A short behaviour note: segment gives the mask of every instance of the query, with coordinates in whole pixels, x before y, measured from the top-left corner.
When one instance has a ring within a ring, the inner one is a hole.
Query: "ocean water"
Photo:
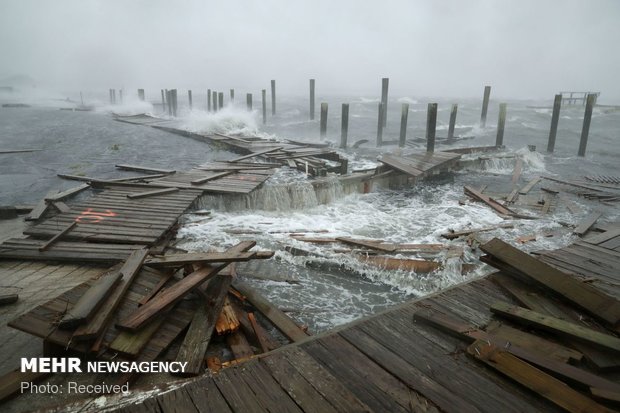
[[[474,203],[460,204],[464,185],[479,187],[486,184],[488,194],[504,194],[510,191],[515,158],[503,158],[476,163],[458,172],[441,175],[411,188],[400,190],[378,189],[368,194],[349,193],[335,180],[324,190],[316,192],[301,173],[283,168],[256,193],[244,198],[204,196],[199,207],[211,210],[211,216],[187,215],[176,241],[180,247],[195,251],[227,247],[247,238],[257,240],[258,248],[276,250],[276,260],[262,271],[263,279],[244,279],[315,333],[410,299],[486,274],[491,268],[478,264],[473,272],[462,274],[462,263],[477,264],[479,252],[460,240],[447,241],[440,236],[447,231],[511,222],[514,227],[479,234],[482,240],[498,236],[526,250],[557,248],[576,240],[564,224],[577,222],[593,209],[604,212],[601,222],[618,220],[618,205],[607,205],[562,192],[557,208],[535,220],[503,220],[487,207]],[[228,159],[235,155],[186,138],[146,127],[112,121],[111,111],[125,114],[148,113],[165,118],[159,107],[127,98],[125,105],[112,107],[100,104],[94,112],[60,111],[48,103],[25,109],[0,108],[0,137],[3,149],[34,148],[43,151],[0,156],[0,204],[34,203],[51,188],[62,189],[76,184],[56,178],[56,172],[109,178],[128,174],[114,169],[114,163],[131,163],[184,170],[209,160]],[[520,187],[536,175],[583,180],[586,175],[620,176],[619,111],[595,107],[586,157],[576,158],[584,110],[582,106],[564,107],[561,114],[555,155],[545,153],[551,114],[550,101],[509,101],[504,140],[507,155],[524,159]],[[192,112],[179,95],[181,127],[197,132],[242,133],[274,139],[288,138],[319,143],[319,102],[329,102],[327,140],[337,145],[340,139],[340,103],[350,103],[349,144],[366,138],[369,142],[357,149],[344,151],[352,169],[365,169],[378,164],[376,158],[382,151],[398,151],[396,145],[375,148],[378,98],[370,96],[317,96],[316,119],[309,121],[307,97],[280,97],[275,118],[268,105],[268,123],[263,125],[261,111],[247,112],[244,101],[213,114],[205,113],[206,98],[195,92]],[[333,246],[299,241],[289,235],[301,232],[313,237],[339,237],[377,238],[396,243],[440,243],[463,250],[462,260],[444,252],[430,258],[442,262],[442,268],[429,274],[374,269],[348,255],[334,252]],[[451,103],[458,102],[457,135],[472,138],[460,140],[454,146],[494,145],[499,101],[491,100],[485,129],[479,126],[481,104],[480,100],[439,100],[437,138],[446,137]],[[397,96],[390,98],[384,141],[399,139],[401,103],[409,103],[408,139],[414,139],[404,152],[425,148],[424,137],[428,97]],[[516,238],[535,234],[553,234],[521,245]],[[292,256],[284,247],[301,248],[313,254],[309,257]],[[539,217],[540,208],[528,207],[518,211]],[[544,180],[541,186],[569,189]],[[532,152],[526,146],[535,145],[538,151]],[[445,148],[439,140],[435,150]]]

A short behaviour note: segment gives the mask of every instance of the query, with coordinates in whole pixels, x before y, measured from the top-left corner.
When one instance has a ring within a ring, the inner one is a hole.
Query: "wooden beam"
[[[59,323],[59,328],[73,328],[91,318],[94,313],[102,304],[109,295],[113,292],[114,288],[120,280],[122,276],[120,272],[121,264],[118,264],[111,268],[99,277],[79,299],[76,303],[63,317]]]
[[[126,170],[142,172],[147,172],[147,173],[151,172],[161,174],[166,174],[166,175],[175,173],[177,171],[173,170],[163,169],[133,165],[121,164],[117,164],[116,167],[122,170]]]
[[[203,184],[207,182],[221,178],[225,176],[235,173],[235,171],[225,171],[223,172],[217,173],[210,176],[194,180],[193,179],[190,183],[193,185],[198,185]]]
[[[238,330],[231,334],[226,337],[226,341],[234,355],[236,360],[245,360],[250,358],[254,356],[254,353],[242,331]]]
[[[269,148],[267,149],[255,152],[239,157],[229,160],[226,162],[233,163],[238,162],[243,160],[252,158],[253,157],[262,155],[277,151],[283,148],[282,146],[278,146],[278,147]]]
[[[145,304],[115,325],[119,329],[129,331],[136,331],[155,317],[162,311],[182,298],[191,291],[210,279],[230,263],[223,263],[221,264],[204,266],[190,274],[167,289],[159,293]],[[253,241],[244,241],[228,249],[226,252],[231,253],[245,252],[253,247],[256,243]]]
[[[127,194],[126,197],[130,199],[137,199],[155,196],[165,195],[177,192],[180,189],[176,188],[169,188],[165,189],[160,189],[151,191],[147,191],[138,193]]]
[[[389,252],[393,252],[397,249],[395,246],[387,244],[381,244],[378,242],[370,240],[356,239],[345,237],[337,237],[336,240],[346,244],[382,251]]]
[[[467,230],[457,231],[452,231],[447,233],[441,234],[441,237],[452,240],[458,238],[462,236],[470,235],[474,233],[491,231],[498,229],[505,229],[514,228],[513,224],[498,224],[500,225],[489,226],[487,227],[475,228]]]
[[[48,377],[51,373],[22,372],[18,370],[15,370],[0,376],[0,403],[10,396],[20,391],[23,382],[33,383],[41,380],[46,377]]]
[[[133,251],[121,268],[120,272],[122,276],[121,283],[107,299],[100,309],[89,323],[79,327],[73,335],[71,339],[80,340],[89,340],[99,337],[108,325],[117,308],[128,289],[141,268],[142,264],[148,253],[148,248],[144,248]]]
[[[559,380],[534,367],[528,363],[493,345],[490,345],[483,341],[477,341],[466,349],[470,355],[483,362],[488,366],[498,371],[568,411],[576,413],[589,412],[596,413],[611,412],[607,408],[598,404],[591,399],[574,390]]]
[[[218,335],[224,335],[229,334],[239,329],[240,323],[231,305],[230,301],[227,296],[224,300],[224,304],[220,312],[215,325],[215,329]]]
[[[571,339],[575,339],[606,350],[620,352],[620,339],[616,337],[606,334],[557,318],[549,316],[521,307],[512,305],[502,302],[497,302],[490,307],[493,313],[501,316],[526,326],[529,326],[551,332]]]
[[[269,258],[274,255],[274,251],[260,251],[264,254],[258,254],[258,252],[246,252],[233,254],[225,252],[190,253],[182,254],[174,254],[165,256],[149,258],[143,264],[153,267],[170,267],[179,266],[192,263],[205,263],[240,262],[247,261],[258,258],[263,259]]]
[[[573,276],[563,272],[527,254],[499,239],[495,238],[480,247],[485,252],[501,262],[515,269],[519,273],[553,291],[572,303],[577,305],[587,311],[593,316],[615,327],[620,320],[620,302],[615,298],[606,294],[598,289],[582,282]]]
[[[37,249],[41,252],[45,251],[49,248],[55,243],[77,226],[77,222],[73,221],[50,239]]]
[[[294,342],[303,340],[308,337],[307,333],[300,329],[299,326],[284,313],[271,303],[265,298],[248,285],[242,282],[236,281],[234,285],[235,289],[245,296],[247,300],[275,325],[284,335]]]
[[[492,198],[486,195],[484,195],[480,192],[469,186],[464,186],[464,193],[474,199],[484,203],[493,209],[497,212],[502,216],[516,216],[517,214],[513,211],[503,206],[496,201]]]
[[[519,194],[524,195],[526,195],[541,179],[541,177],[537,176],[531,180],[523,187],[519,190]]]
[[[52,201],[51,203],[53,207],[57,209],[58,211],[62,213],[66,213],[71,212],[71,208],[63,202],[61,201]]]
[[[582,236],[587,232],[601,215],[601,211],[594,211],[583,219],[572,232],[577,235]]]
[[[35,221],[39,219],[44,215],[47,210],[48,206],[49,206],[48,201],[51,197],[57,193],[57,191],[53,191],[48,192],[46,196],[38,202],[25,219],[27,221]]]

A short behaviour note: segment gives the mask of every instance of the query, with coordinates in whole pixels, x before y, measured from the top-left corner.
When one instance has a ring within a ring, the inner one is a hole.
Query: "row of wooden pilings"
[[[378,107],[376,146],[380,148],[384,143],[383,135],[387,122],[387,113],[389,78],[382,78],[381,100]],[[587,96],[585,111],[578,153],[579,157],[585,155],[593,108],[596,101],[597,95],[593,93]],[[426,137],[428,151],[433,152],[435,145],[437,113],[438,103],[429,103],[427,110]],[[547,148],[547,152],[554,153],[562,99],[562,94],[555,95]],[[161,89],[161,95],[163,110],[168,112],[170,116],[177,116],[177,89]],[[341,131],[340,148],[347,148],[349,121],[349,103],[343,103],[341,110]],[[224,93],[207,89],[207,111],[216,112],[224,107]],[[500,103],[495,146],[503,146],[507,103]],[[401,109],[401,119],[398,143],[399,147],[404,147],[406,142],[409,107],[409,103],[403,103]],[[480,127],[485,128],[491,91],[491,86],[485,86],[484,90],[480,122]],[[323,140],[327,134],[328,103],[324,102],[320,104],[320,136]],[[458,108],[458,104],[451,104],[447,143],[453,142]],[[310,121],[315,119],[315,79],[309,79],[310,107],[309,113]],[[276,81],[271,79],[271,108],[272,116],[276,114]],[[261,93],[262,113],[263,124],[267,123],[267,107],[266,90],[262,89]],[[246,106],[248,111],[253,111],[253,97],[252,93],[246,93]],[[110,89],[110,103],[116,104],[116,93],[115,89]],[[188,98],[190,110],[193,106],[192,91],[188,89]],[[138,89],[138,94],[140,101],[145,99],[144,89]],[[230,103],[235,101],[235,90],[230,88]],[[122,90],[119,90],[120,102],[122,103]]]

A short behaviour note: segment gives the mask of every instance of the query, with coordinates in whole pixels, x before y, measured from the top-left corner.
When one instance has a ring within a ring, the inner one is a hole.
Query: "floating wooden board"
[[[172,174],[176,172],[175,170],[164,169],[149,167],[134,165],[121,164],[117,164],[116,167],[117,168],[124,170],[136,171],[141,172],[145,172],[149,173],[150,172],[164,174]]]

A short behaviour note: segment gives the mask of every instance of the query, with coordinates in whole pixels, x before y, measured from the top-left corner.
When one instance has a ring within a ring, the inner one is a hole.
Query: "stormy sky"
[[[618,43],[620,38],[620,2],[615,0],[471,0],[339,0],[241,0],[237,1],[87,0],[0,0],[0,79],[15,75],[27,75],[36,80],[38,86],[65,90],[121,88],[169,88],[258,89],[268,87],[270,79],[277,79],[279,93],[298,94],[306,93],[309,78],[314,77],[322,93],[377,94],[381,77],[390,77],[390,93],[411,96],[480,97],[484,84],[494,85],[494,95],[515,98],[546,98],[561,90],[593,90],[602,92],[601,100],[620,100],[620,56]]]

